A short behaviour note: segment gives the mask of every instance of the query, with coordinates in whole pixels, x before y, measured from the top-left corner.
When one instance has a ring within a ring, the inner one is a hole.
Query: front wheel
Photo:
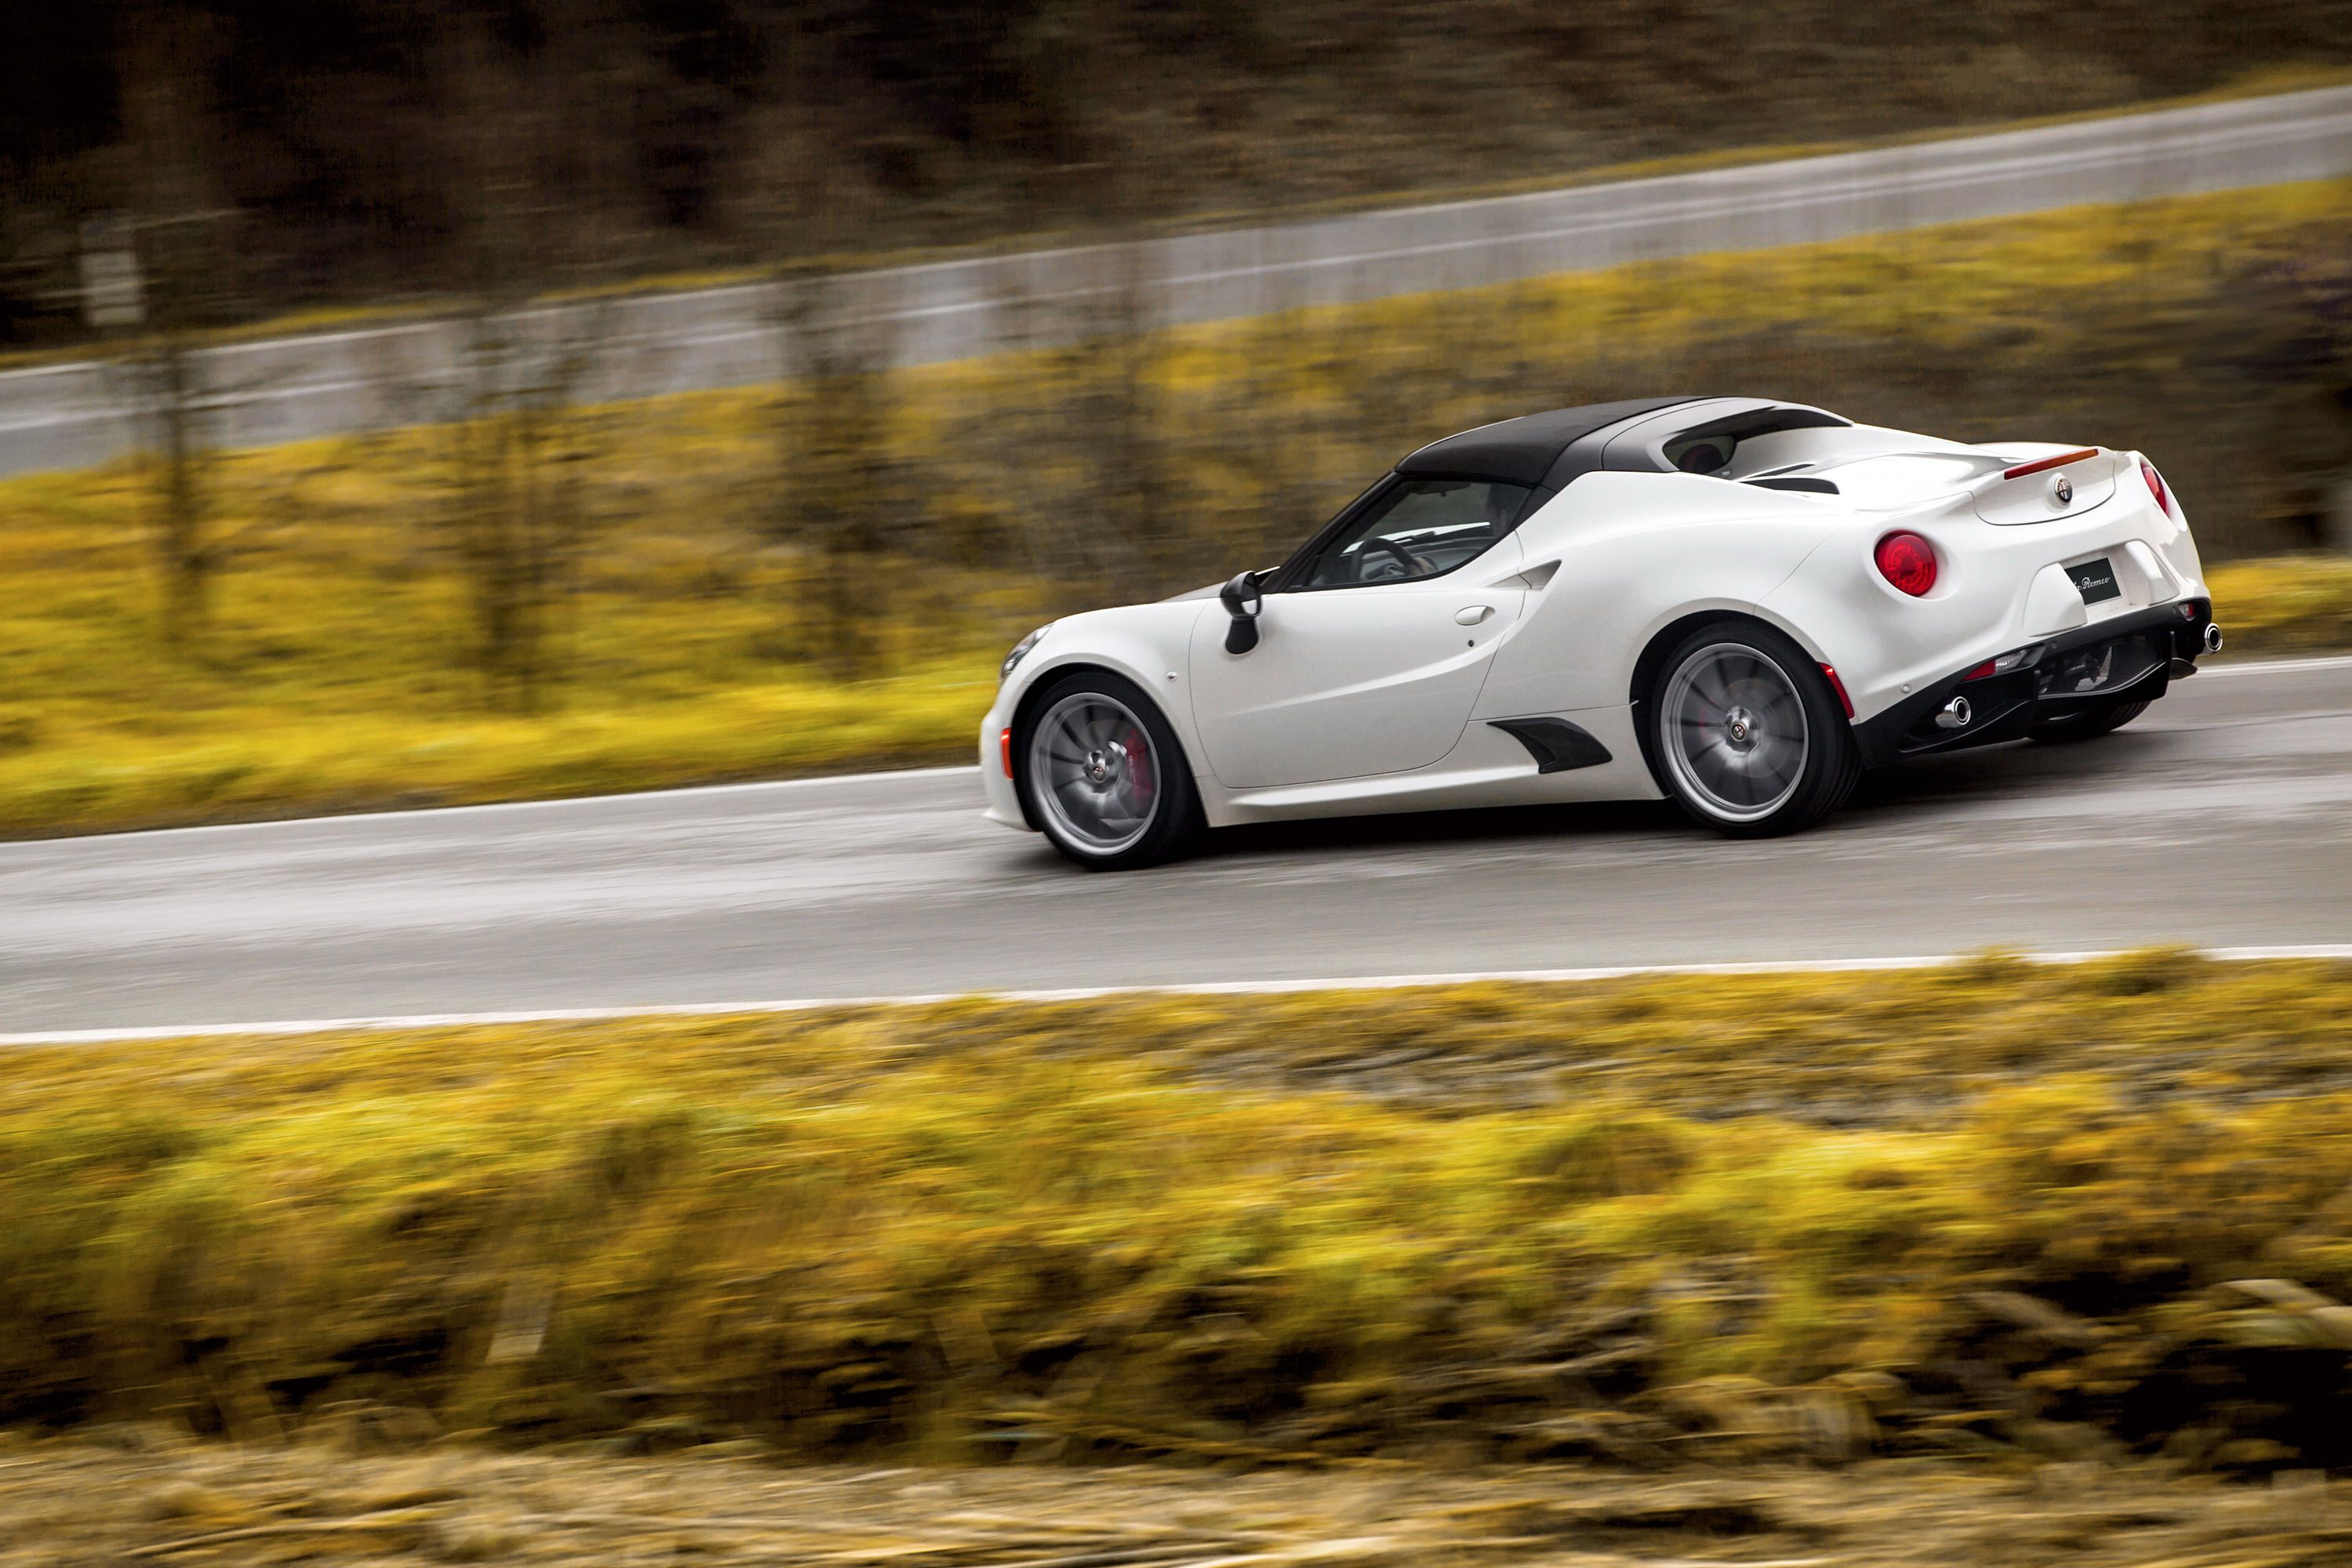
[[[1066,858],[1091,870],[1130,869],[1161,862],[1185,850],[1202,829],[1202,808],[1180,745],[1160,710],[1132,683],[1108,672],[1079,671],[1052,682],[1027,709],[1028,716],[1015,738],[1016,784],[1030,818]]]
[[[1842,708],[1816,663],[1785,636],[1758,624],[1725,623],[1701,628],[1682,641],[1666,658],[1653,704],[1651,738],[1660,782],[1691,817],[1729,837],[1752,837],[1789,833],[1809,826],[1844,803],[1861,776],[1861,758]]]

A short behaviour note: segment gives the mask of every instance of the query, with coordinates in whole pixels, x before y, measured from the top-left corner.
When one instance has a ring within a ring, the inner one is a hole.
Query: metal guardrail
[[[1492,284],[1699,253],[1761,249],[2089,204],[2119,202],[2352,174],[2352,88],[2335,88],[1847,153],[1107,246],[950,261],[850,275],[834,282],[833,308],[878,329],[896,363],[932,363],[1082,336],[1120,310],[1122,325],[1194,323]],[[433,321],[224,345],[198,355],[220,445],[250,447],[431,421],[453,405],[469,349],[467,325]],[[789,374],[774,285],[747,285],[529,310],[496,324],[527,355],[554,356],[593,341],[593,361],[572,390],[598,402],[766,383]],[[78,362],[0,374],[0,475],[85,467],[121,456],[137,445],[141,410],[122,374],[100,363]]]

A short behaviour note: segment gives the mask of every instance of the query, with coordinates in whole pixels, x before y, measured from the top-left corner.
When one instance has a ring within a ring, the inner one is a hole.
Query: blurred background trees
[[[126,206],[143,169],[137,102],[155,56],[170,57],[204,118],[185,132],[241,226],[233,264],[240,295],[257,311],[470,287],[467,195],[449,179],[452,157],[502,105],[477,91],[486,69],[562,132],[510,195],[560,207],[576,256],[608,275],[770,261],[779,234],[808,251],[876,251],[1094,228],[1108,219],[1167,220],[1293,208],[1299,203],[1528,178],[1664,154],[1877,135],[1990,119],[2080,111],[2205,89],[2270,68],[2352,60],[2352,9],[2334,0],[1788,0],[1769,12],[1729,0],[1426,3],[1411,0],[95,0],[79,6],[12,4],[0,66],[0,231],[13,253],[0,269],[0,343],[71,336],[75,315],[37,261],[69,259],[71,222],[81,211]]]
[[[583,275],[571,201],[560,194],[583,149],[595,142],[576,96],[557,89],[564,75],[522,70],[485,16],[458,13],[432,58],[454,110],[436,139],[450,232],[446,242],[463,286],[449,323],[458,341],[457,371],[428,412],[444,438],[442,522],[447,552],[463,583],[471,622],[463,646],[496,702],[521,712],[539,709],[562,670],[562,634],[589,527],[586,468],[596,455],[597,416],[587,408],[606,346],[606,310],[592,306],[563,313],[526,310],[534,295]]]
[[[2277,469],[2301,502],[2294,515],[2298,542],[2352,552],[2352,244],[2309,254],[2250,258],[2233,272],[2228,288],[2240,308],[2229,324],[2206,323],[2196,363],[2223,398],[2273,409]]]
[[[167,642],[186,649],[200,640],[209,619],[211,582],[228,547],[211,531],[214,423],[226,388],[199,348],[203,333],[237,319],[242,307],[233,266],[235,214],[218,186],[223,122],[212,97],[220,32],[214,17],[176,11],[159,15],[123,41],[119,66],[120,110],[129,174],[120,192],[121,213],[83,219],[79,233],[85,255],[101,245],[116,258],[118,299],[84,310],[85,322],[130,329],[121,363],[123,394],[139,411],[153,489],[155,560],[162,588],[162,625]]]
[[[798,552],[803,565],[779,647],[844,679],[877,673],[893,605],[895,576],[885,552],[922,553],[925,498],[919,485],[908,482],[892,449],[896,412],[888,371],[893,367],[891,323],[865,313],[852,291],[837,279],[815,273],[785,279],[776,291],[771,312],[782,384],[769,405],[774,420],[774,469],[757,505],[758,525],[770,542]]]

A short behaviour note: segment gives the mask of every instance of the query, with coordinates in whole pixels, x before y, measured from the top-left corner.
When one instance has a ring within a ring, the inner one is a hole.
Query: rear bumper
[[[2023,739],[2038,721],[2113,702],[2152,700],[2165,694],[2170,679],[2192,672],[2211,617],[2210,601],[2195,597],[2153,606],[2038,640],[2014,669],[1969,681],[1962,669],[1919,689],[1853,729],[1865,765],[1874,767],[1903,758]],[[1955,695],[1966,694],[1972,710],[1969,723],[1959,729],[1938,728],[1935,717]],[[2105,672],[2100,679],[2087,679],[2084,666]],[[2095,662],[2102,650],[2113,654],[2111,660]]]

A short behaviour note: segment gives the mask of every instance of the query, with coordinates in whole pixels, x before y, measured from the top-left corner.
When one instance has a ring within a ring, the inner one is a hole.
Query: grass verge
[[[2229,964],[2161,952],[2055,971],[1990,959],[1945,971],[1326,995],[929,1005],[819,1014],[15,1051],[0,1060],[0,1418],[56,1424],[163,1415],[204,1430],[263,1436],[362,1405],[424,1409],[438,1426],[525,1441],[651,1432],[681,1441],[751,1438],[798,1455],[1183,1454],[1244,1459],[1414,1455],[1671,1460],[1792,1454],[2158,1451],[2228,1469],[2342,1462],[2352,1235],[2352,964]]]
[[[2300,556],[2233,563],[2211,568],[2208,574],[2218,613],[2223,616],[2231,652],[2276,656],[2308,653],[2337,653],[2352,650],[2352,557]]]

